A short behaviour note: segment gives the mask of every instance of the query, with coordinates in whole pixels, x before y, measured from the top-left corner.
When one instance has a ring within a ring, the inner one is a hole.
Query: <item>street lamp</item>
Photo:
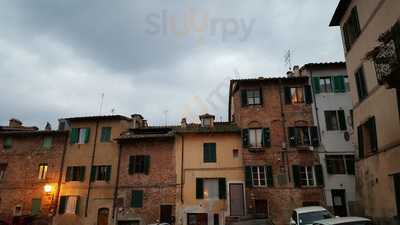
[[[53,188],[52,187],[50,184],[46,184],[44,187],[44,192],[47,194],[51,194]]]

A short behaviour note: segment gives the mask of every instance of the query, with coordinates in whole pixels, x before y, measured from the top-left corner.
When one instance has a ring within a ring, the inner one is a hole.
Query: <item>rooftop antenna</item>
[[[112,108],[111,111],[111,115],[114,115],[115,112],[115,108]]]
[[[168,120],[168,110],[164,110],[163,113],[164,111],[165,122],[165,126],[167,126],[168,122],[167,118]]]
[[[241,78],[240,77],[240,74],[237,68],[235,68],[234,71],[234,73],[237,79]]]
[[[291,60],[291,50],[289,49],[285,54],[284,56],[285,66],[288,66],[290,71],[292,67]]]
[[[101,96],[100,106],[99,111],[99,115],[101,115],[102,111],[104,97],[104,93],[102,93]]]

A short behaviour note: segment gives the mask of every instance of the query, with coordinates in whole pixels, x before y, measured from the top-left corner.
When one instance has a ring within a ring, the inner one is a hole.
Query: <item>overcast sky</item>
[[[23,121],[25,125],[35,125],[42,128],[48,120],[55,126],[58,118],[99,114],[102,92],[104,96],[101,114],[120,114],[128,116],[134,113],[141,113],[152,125],[177,124],[184,115],[191,123],[201,113],[207,112],[215,114],[217,120],[227,120],[227,112],[229,79],[239,77],[284,76],[288,68],[284,60],[285,52],[290,48],[292,65],[301,65],[311,62],[343,61],[343,51],[339,29],[327,26],[339,0],[269,0],[237,1],[233,0],[173,1],[95,0],[43,0],[27,1],[11,0],[0,2],[0,124],[7,124],[9,118],[14,117]]]

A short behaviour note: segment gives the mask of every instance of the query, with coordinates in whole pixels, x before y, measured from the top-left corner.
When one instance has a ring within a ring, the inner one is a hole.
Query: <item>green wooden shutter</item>
[[[250,147],[249,146],[249,130],[247,129],[243,129],[242,132],[242,144],[244,148]]]
[[[85,166],[80,166],[79,169],[79,181],[83,182],[85,177]]]
[[[346,120],[344,110],[339,110],[338,112],[338,116],[340,128],[340,130],[347,130]]]
[[[360,127],[359,125],[357,129],[358,135],[358,143],[359,157],[360,159],[364,158],[364,146],[363,129],[361,124]]]
[[[310,126],[310,130],[311,142],[312,146],[315,147],[319,146],[319,141],[318,128],[315,126],[311,127]]]
[[[76,196],[77,198],[75,212],[76,215],[79,215],[80,211],[80,205],[81,201],[80,196]]]
[[[52,146],[52,139],[54,138],[50,137],[44,137],[42,147],[45,149],[50,149]]]
[[[106,175],[105,181],[106,179],[106,181],[110,181],[111,177],[112,167],[111,166],[107,166]]]
[[[69,196],[62,196],[60,197],[59,210],[59,214],[63,214],[65,213],[66,205],[68,197]]]
[[[267,183],[268,187],[272,187],[274,182],[273,181],[273,177],[272,166],[266,166],[267,179]]]
[[[84,128],[84,129],[85,134],[84,143],[88,143],[89,142],[90,134],[90,128]]]
[[[316,180],[317,185],[322,186],[324,185],[324,180],[322,166],[320,165],[316,165],[314,166],[315,170]]]
[[[73,144],[74,144],[78,142],[79,134],[79,129],[77,128],[72,128],[70,134],[70,143]]]
[[[209,162],[210,160],[210,156],[209,145],[208,143],[204,143],[203,146],[203,162]]]
[[[31,215],[36,215],[40,214],[41,206],[41,199],[32,199]]]
[[[141,190],[136,190],[132,191],[131,207],[134,208],[142,208],[143,206],[143,191]]]
[[[216,162],[216,143],[211,143],[210,146],[210,156],[211,156],[210,158],[211,162]]]
[[[204,197],[204,183],[202,178],[196,178],[196,199],[203,199]]]
[[[295,147],[297,142],[296,133],[295,128],[293,127],[288,127],[288,131],[289,145],[291,147]]]
[[[147,155],[145,156],[144,157],[144,174],[149,174],[150,166],[150,157],[151,156]]]
[[[320,93],[320,78],[318,77],[312,77],[312,84],[315,95],[316,94]]]
[[[297,187],[295,188],[301,187],[300,176],[300,166],[296,165],[292,165],[293,175],[294,186]]]
[[[251,166],[245,166],[245,181],[246,187],[251,187],[252,185],[252,177]]]
[[[262,142],[262,146],[265,147],[271,147],[271,143],[270,128],[263,128],[262,131],[262,138],[263,136]]]
[[[218,182],[219,194],[219,199],[226,199],[226,179],[224,178],[218,178]]]
[[[305,85],[304,88],[305,100],[306,104],[312,104],[313,101],[312,92],[310,85]]]
[[[285,104],[291,104],[291,91],[290,87],[284,87],[284,94],[285,100]]]
[[[377,152],[378,150],[377,135],[376,128],[375,117],[373,117],[369,119],[368,122],[367,122],[370,135],[371,143],[371,151],[373,152]]]
[[[341,93],[346,91],[344,79],[344,76],[334,76],[333,79],[334,87],[334,91],[338,93]]]
[[[96,166],[92,166],[91,170],[90,181],[95,181],[96,179],[96,175],[98,167]]]
[[[101,142],[109,142],[111,138],[111,127],[103,127],[101,131]]]
[[[67,181],[71,181],[72,179],[71,180],[72,176],[72,167],[67,167],[66,175],[65,179],[66,183]]]
[[[241,103],[242,107],[245,106],[247,106],[247,90],[241,90]]]
[[[128,170],[129,174],[133,174],[135,171],[135,158],[137,157],[133,156],[130,156],[129,159],[129,163]]]
[[[4,149],[8,149],[12,147],[12,138],[10,137],[6,137],[5,136],[3,145]]]
[[[260,99],[260,104],[263,105],[263,94],[261,86],[259,89]]]

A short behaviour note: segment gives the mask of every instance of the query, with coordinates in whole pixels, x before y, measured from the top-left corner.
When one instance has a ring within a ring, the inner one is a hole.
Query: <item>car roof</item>
[[[298,213],[305,213],[309,212],[322,211],[326,210],[326,211],[328,210],[320,206],[309,206],[307,207],[302,207],[294,209],[294,211],[296,211]]]
[[[338,217],[336,218],[327,219],[316,221],[314,222],[316,223],[320,223],[326,225],[334,225],[340,223],[355,222],[370,221],[372,221],[366,218],[360,217]]]

